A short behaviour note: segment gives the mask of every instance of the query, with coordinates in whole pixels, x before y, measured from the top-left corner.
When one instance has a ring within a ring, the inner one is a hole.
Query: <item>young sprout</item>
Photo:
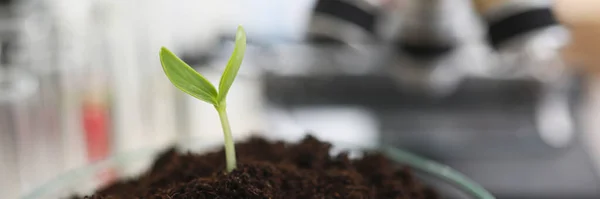
[[[213,105],[217,111],[221,122],[224,135],[227,171],[230,172],[236,168],[236,159],[234,143],[226,110],[226,98],[229,90],[238,72],[244,56],[246,45],[246,35],[242,26],[238,26],[235,41],[235,47],[220,80],[218,90],[209,81],[166,48],[162,47],[160,53],[160,58],[163,69],[166,75],[175,87],[188,94],[198,99],[209,103]]]

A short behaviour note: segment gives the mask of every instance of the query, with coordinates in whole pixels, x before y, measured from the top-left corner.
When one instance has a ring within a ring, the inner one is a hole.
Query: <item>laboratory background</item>
[[[35,193],[47,192],[82,173],[93,163],[148,148],[162,149],[182,140],[200,140],[204,143],[223,144],[221,124],[212,106],[182,92],[173,86],[163,71],[159,57],[161,47],[167,47],[209,80],[217,83],[233,49],[236,27],[243,25],[247,33],[247,50],[242,66],[226,101],[235,141],[255,136],[294,142],[309,134],[336,145],[353,144],[367,147],[388,146],[399,148],[446,165],[467,176],[500,199],[598,199],[600,193],[600,0],[196,0],[0,0],[0,199],[43,198]],[[123,166],[121,170],[137,170],[138,166]]]

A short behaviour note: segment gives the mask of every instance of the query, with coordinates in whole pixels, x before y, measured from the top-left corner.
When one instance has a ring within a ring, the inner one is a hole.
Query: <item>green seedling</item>
[[[236,159],[234,142],[232,137],[231,130],[226,110],[226,98],[230,88],[236,77],[243,59],[246,47],[246,35],[242,26],[238,26],[235,41],[235,47],[232,54],[220,79],[218,90],[204,77],[166,48],[162,47],[160,53],[160,58],[163,69],[166,75],[174,86],[186,93],[200,100],[204,101],[213,105],[217,111],[221,122],[224,135],[227,171],[230,172],[236,168]]]

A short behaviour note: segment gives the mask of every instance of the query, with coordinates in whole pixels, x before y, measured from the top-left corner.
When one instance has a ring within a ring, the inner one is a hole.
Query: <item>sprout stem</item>
[[[235,169],[236,167],[236,157],[234,141],[233,140],[230,126],[229,121],[226,110],[226,106],[225,103],[223,103],[215,107],[219,115],[224,135],[224,140],[226,159],[226,168],[228,173]]]

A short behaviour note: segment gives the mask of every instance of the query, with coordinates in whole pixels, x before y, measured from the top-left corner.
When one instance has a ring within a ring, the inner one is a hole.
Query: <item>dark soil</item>
[[[289,144],[282,142],[270,142],[260,138],[253,138],[246,142],[237,144],[238,168],[229,174],[224,173],[225,164],[224,151],[200,155],[188,153],[180,154],[174,149],[169,150],[160,155],[149,172],[136,179],[117,182],[85,198],[102,199],[129,199],[140,198],[157,199],[252,198],[318,199],[341,198],[361,198],[434,199],[439,198],[434,191],[417,180],[408,168],[400,167],[380,154],[366,154],[360,159],[349,159],[345,153],[330,157],[331,145],[309,136],[296,144]]]

